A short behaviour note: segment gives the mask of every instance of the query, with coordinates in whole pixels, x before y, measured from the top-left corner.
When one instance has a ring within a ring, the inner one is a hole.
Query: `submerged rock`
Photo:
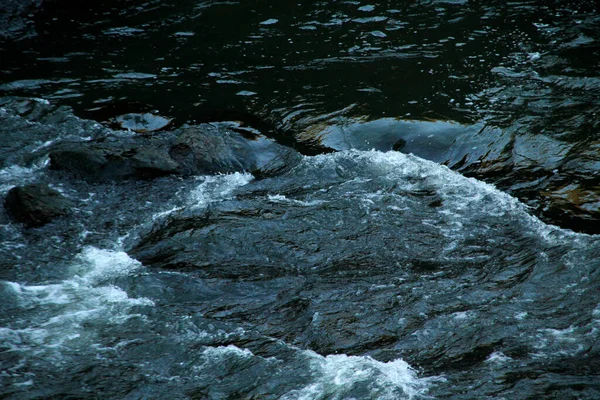
[[[327,147],[338,151],[351,149],[364,150],[369,150],[373,149],[381,151],[395,150],[405,153],[411,153],[423,158],[437,162],[442,162],[446,153],[456,139],[462,135],[474,135],[482,128],[478,124],[472,125],[465,125],[444,121],[427,121],[401,120],[394,118],[382,118],[377,120],[367,121],[352,119],[338,121],[319,130],[319,124],[305,132],[306,137]]]
[[[500,286],[514,275],[527,274],[528,265],[515,265],[516,273],[498,265],[499,260],[516,256],[535,259],[545,244],[533,231],[529,216],[511,199],[477,182],[463,178],[435,164],[393,152],[350,152],[306,158],[290,172],[239,187],[230,195],[203,208],[195,206],[172,213],[130,247],[128,253],[148,267],[189,271],[198,279],[251,288],[253,294],[246,297],[233,295],[203,304],[203,315],[217,319],[242,322],[258,329],[261,333],[324,354],[363,354],[373,350],[382,358],[387,350],[392,354],[406,342],[417,355],[419,350],[410,333],[423,324],[419,316],[433,311],[423,306],[424,298],[450,314],[462,307],[461,301],[452,294],[453,288],[495,278]],[[431,286],[417,293],[412,289],[430,278]],[[405,313],[417,317],[398,326],[396,321]],[[454,362],[454,354],[439,354],[442,362]]]
[[[173,121],[171,119],[149,113],[145,113],[141,114],[137,113],[128,113],[130,114],[121,115],[114,118],[114,121],[120,128],[134,131],[138,133],[154,132],[166,128]]]
[[[414,154],[422,158],[443,164],[460,173],[493,184],[532,207],[544,221],[580,232],[600,233],[599,222],[600,218],[599,201],[596,179],[600,173],[600,141],[592,140],[579,144],[568,139],[567,135],[553,133],[532,127],[530,118],[524,118],[508,126],[500,127],[491,122],[483,122],[467,125],[446,121],[415,121],[386,118],[372,120],[334,115],[325,121],[309,120],[307,125],[299,121],[295,122],[303,132],[300,138],[308,143],[313,143],[337,151],[353,149],[364,150],[395,151]],[[577,189],[570,187],[574,183]]]
[[[20,186],[14,187],[9,191],[5,200],[5,207],[9,215],[19,222],[21,222],[30,227],[39,227],[44,225],[61,216],[65,216],[69,214],[74,204],[58,192],[43,184],[31,184],[33,185]]]
[[[502,190],[508,192],[533,208],[542,219],[549,223],[579,232],[594,234],[600,233],[600,190],[596,179],[599,173],[600,158],[597,154],[600,147],[597,142],[576,146],[563,140],[546,135],[529,133],[527,126],[518,125],[503,129],[487,126],[475,135],[459,136],[447,153],[445,164],[467,176],[473,177],[494,184]]]

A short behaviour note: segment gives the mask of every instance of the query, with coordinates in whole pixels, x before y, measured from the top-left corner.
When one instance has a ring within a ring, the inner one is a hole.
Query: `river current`
[[[3,4],[0,59],[0,197],[17,185],[45,183],[76,204],[70,215],[38,228],[27,228],[0,211],[0,397],[8,399],[75,398],[137,399],[600,399],[600,134],[599,111],[600,14],[592,2],[384,1],[248,2],[244,1],[156,0],[105,1],[92,4],[63,0],[34,1]],[[216,129],[258,133],[303,154],[298,164],[273,176],[253,176],[250,172],[91,183],[51,168],[48,153],[56,144],[71,141],[135,139],[138,134],[159,136],[179,127],[205,123]]]

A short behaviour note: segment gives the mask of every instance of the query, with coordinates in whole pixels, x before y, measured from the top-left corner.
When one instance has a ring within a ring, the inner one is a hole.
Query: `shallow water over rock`
[[[0,214],[0,398],[142,398],[245,399],[598,398],[600,243],[598,168],[599,14],[594,2],[489,2],[485,5],[468,1],[263,3],[230,1],[108,1],[87,3],[49,0],[5,3],[0,9],[0,96],[0,192],[2,203],[12,188],[36,185],[63,199],[70,209],[40,227],[25,227],[4,210]]]

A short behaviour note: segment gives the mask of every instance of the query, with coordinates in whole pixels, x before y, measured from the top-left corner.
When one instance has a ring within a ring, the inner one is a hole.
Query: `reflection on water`
[[[534,18],[537,7],[480,7],[461,2],[418,3],[410,2],[380,2],[375,5],[346,2],[329,2],[263,5],[241,2],[180,2],[176,5],[158,1],[140,2],[127,8],[89,5],[73,9],[64,5],[42,10],[39,14],[36,39],[20,44],[31,51],[9,59],[3,69],[10,72],[7,81],[14,81],[26,76],[30,79],[32,70],[51,76],[82,80],[66,87],[85,96],[72,103],[84,108],[98,98],[112,96],[147,102],[180,118],[193,118],[195,107],[246,107],[258,112],[307,103],[317,108],[310,113],[316,115],[341,109],[353,103],[361,104],[361,112],[377,117],[386,116],[420,118],[431,113],[463,121],[477,115],[476,110],[467,96],[485,88],[494,77],[490,70],[511,56],[529,32],[500,28],[507,18]],[[47,87],[43,94],[60,96],[56,88]],[[255,96],[234,96],[240,93],[255,92]]]
[[[292,110],[314,118],[355,105],[351,117],[422,119],[431,118],[464,122],[491,119],[506,125],[524,115],[541,116],[541,125],[552,123],[552,115],[575,108],[581,113],[597,85],[596,66],[600,56],[593,46],[598,38],[598,20],[592,3],[575,5],[491,2],[488,6],[463,1],[383,2],[372,4],[333,1],[262,4],[247,2],[194,1],[166,2],[157,0],[129,2],[125,7],[117,1],[73,6],[66,2],[43,6],[34,20],[36,37],[9,44],[4,51],[2,92],[58,98],[82,111],[97,108],[91,105],[102,98],[122,99],[147,104],[182,123],[221,108],[248,110],[280,123],[282,111]],[[578,129],[585,121],[573,121],[568,127]],[[577,91],[573,97],[563,91]]]

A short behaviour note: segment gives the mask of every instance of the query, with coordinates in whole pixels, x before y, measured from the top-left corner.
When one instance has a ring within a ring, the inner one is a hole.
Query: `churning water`
[[[542,399],[600,399],[600,194],[598,190],[600,17],[592,2],[490,2],[486,5],[470,1],[371,2],[347,1],[292,2],[184,1],[107,1],[83,6],[75,1],[7,2],[1,9],[3,25],[0,59],[0,194],[4,197],[13,186],[45,182],[75,204],[71,214],[40,228],[26,228],[0,213],[0,398],[220,399]],[[227,120],[226,127],[249,134],[261,133],[304,154],[295,167],[267,178],[242,173],[89,183],[49,168],[48,149],[63,141],[135,138],[135,128],[157,136],[174,127]]]

